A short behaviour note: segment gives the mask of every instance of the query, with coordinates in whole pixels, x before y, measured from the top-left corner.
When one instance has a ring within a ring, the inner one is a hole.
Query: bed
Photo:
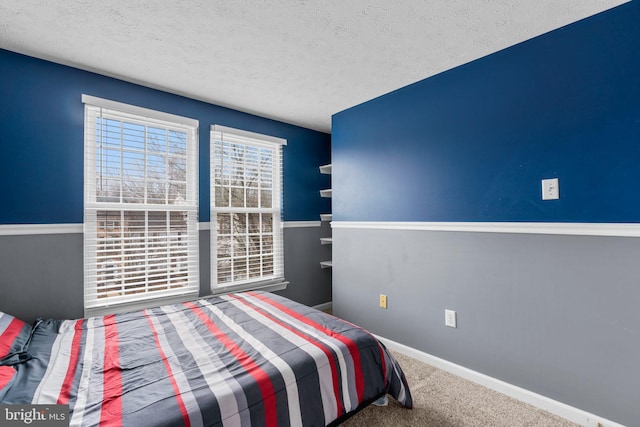
[[[242,292],[204,298],[197,301],[120,314],[74,320],[38,320],[32,326],[0,312],[0,404],[69,404],[70,425],[98,425],[313,426],[336,424],[380,397],[390,395],[408,409],[412,406],[411,395],[401,367],[380,342],[364,329],[330,315],[274,294],[263,292]]]

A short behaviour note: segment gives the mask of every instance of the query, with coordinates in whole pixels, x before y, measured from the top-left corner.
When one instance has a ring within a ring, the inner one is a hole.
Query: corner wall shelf
[[[330,175],[332,172],[332,164],[327,164],[329,165],[324,165],[319,167],[320,171],[320,173]]]
[[[321,174],[330,175],[332,174],[332,164],[326,164],[328,165],[319,166],[319,170]],[[325,189],[320,191],[321,197],[328,198],[332,198],[332,189]],[[321,245],[332,245],[332,237],[330,236],[328,237],[321,237],[320,240]],[[320,214],[320,220],[326,222],[332,220],[332,213],[326,214]],[[332,268],[332,260],[320,262],[321,268]]]

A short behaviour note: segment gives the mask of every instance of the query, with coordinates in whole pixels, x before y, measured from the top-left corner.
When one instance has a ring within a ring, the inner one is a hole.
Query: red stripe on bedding
[[[271,379],[267,373],[245,352],[230,338],[221,330],[215,324],[210,317],[205,314],[202,309],[192,303],[185,303],[184,305],[192,310],[215,337],[219,341],[225,346],[240,364],[245,369],[247,373],[253,377],[260,389],[264,406],[265,418],[264,425],[269,426],[277,426],[277,419],[275,393]]]
[[[7,386],[14,376],[16,375],[17,371],[11,366],[0,366],[0,390],[1,390],[6,386]]]
[[[251,292],[246,293],[257,298],[267,303],[294,318],[333,338],[337,339],[347,346],[352,357],[354,366],[356,387],[359,402],[363,402],[364,390],[364,378],[360,358],[360,353],[357,344],[351,339],[332,330],[281,304],[271,299],[264,295]]]
[[[172,386],[178,405],[180,409],[183,420],[185,426],[190,426],[190,421],[184,400],[182,399],[181,392],[175,378],[169,362],[162,348],[159,340],[157,331],[154,326],[152,320],[145,309],[144,314],[148,321],[153,332],[156,345],[161,357],[163,361],[169,378],[171,382]]]
[[[308,335],[288,324],[278,319],[262,309],[234,294],[229,294],[229,296],[234,298],[259,313],[309,342],[321,350],[326,356],[329,362],[332,374],[332,382],[338,415],[342,415],[344,410],[343,408],[342,399],[340,398],[339,379],[338,371],[334,355],[331,349],[326,345],[318,341],[313,337]]]
[[[119,340],[117,326],[115,319],[115,315],[108,315],[103,318],[104,326],[105,343],[104,348],[103,383],[103,399],[101,411],[100,422],[100,426],[122,425],[122,383],[121,370],[119,360]]]
[[[70,393],[78,364],[84,320],[80,319],[75,322],[74,329],[74,336],[72,342],[71,352],[68,366],[64,381],[56,404],[67,404],[69,401]]]
[[[9,352],[14,341],[20,333],[22,329],[25,325],[25,323],[19,319],[13,318],[10,323],[5,330],[0,336],[0,358],[5,357]]]

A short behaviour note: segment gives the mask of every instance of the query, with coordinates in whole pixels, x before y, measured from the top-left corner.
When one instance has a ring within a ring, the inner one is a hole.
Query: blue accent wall
[[[83,223],[83,190],[84,168],[83,164],[84,108],[80,97],[85,94],[197,119],[200,125],[199,146],[199,199],[200,209],[199,222],[209,222],[209,129],[212,123],[284,138],[289,142],[284,151],[284,217],[285,221],[318,220],[318,214],[330,211],[329,201],[319,196],[319,190],[329,186],[327,178],[319,173],[318,166],[330,162],[330,135],[277,121],[263,118],[69,67],[3,50],[0,50],[0,224],[22,224]]]
[[[333,220],[338,221],[496,221],[567,222],[640,222],[640,2],[635,1],[562,28],[419,82],[334,115],[332,135],[333,177]],[[560,200],[546,201],[541,200],[541,179],[559,177]]]

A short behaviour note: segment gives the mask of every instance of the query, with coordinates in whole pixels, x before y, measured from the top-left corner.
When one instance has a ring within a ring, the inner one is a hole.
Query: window
[[[282,147],[287,140],[218,126],[211,126],[211,176],[210,180],[211,194],[211,245],[212,287],[241,286],[253,287],[260,283],[269,284],[284,281],[283,234],[281,225],[282,209]]]
[[[197,181],[197,121],[85,95],[82,100],[85,105],[85,193],[84,230],[85,313],[97,314],[106,307],[117,305],[132,306],[153,299],[197,296],[199,288],[198,266]]]

